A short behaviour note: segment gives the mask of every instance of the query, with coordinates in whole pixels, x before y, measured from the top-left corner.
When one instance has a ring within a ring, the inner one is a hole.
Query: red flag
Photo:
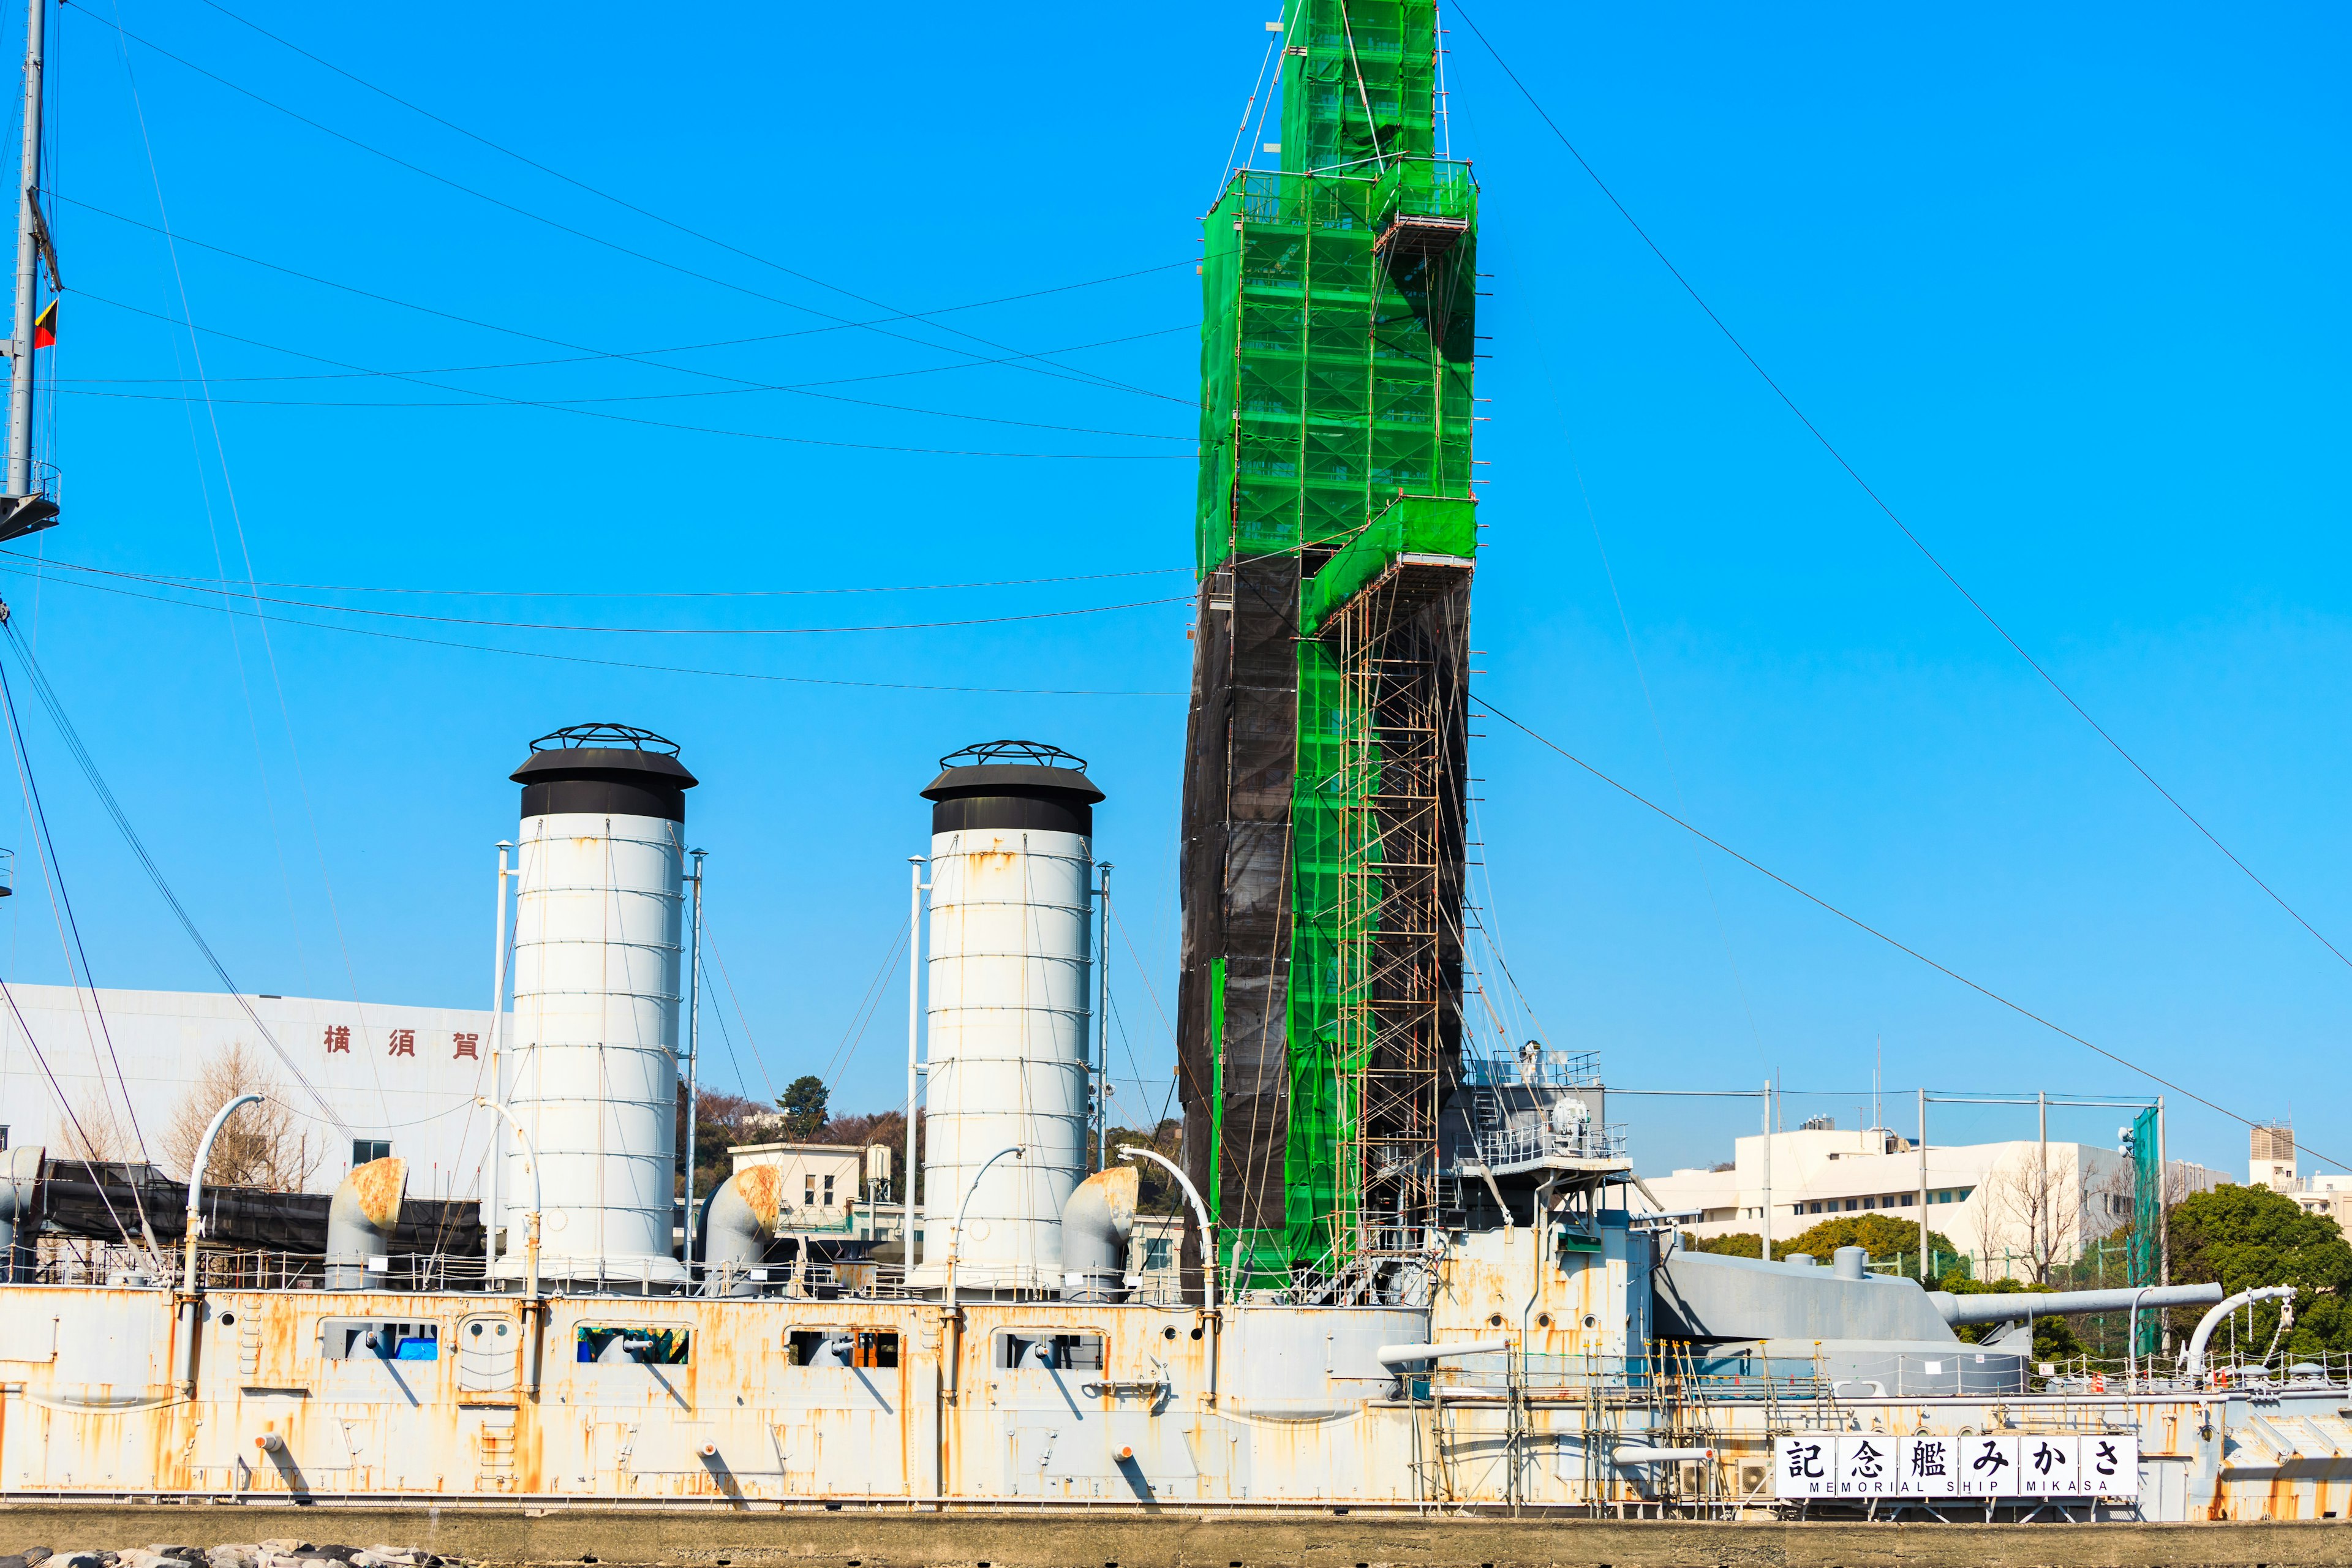
[[[34,324],[33,342],[36,349],[56,345],[57,340],[57,323],[58,301],[53,299],[38,314]]]

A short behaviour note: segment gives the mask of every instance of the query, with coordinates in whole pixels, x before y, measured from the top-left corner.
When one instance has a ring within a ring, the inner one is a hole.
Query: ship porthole
[[[1587,1314],[1582,1320],[1582,1326],[1588,1330],[1597,1329],[1599,1321],[1596,1316],[1591,1314]]]
[[[1537,1319],[1538,1327],[1548,1328],[1552,1327],[1553,1320],[1551,1314],[1547,1312],[1539,1314]]]
[[[224,1326],[235,1325],[236,1316],[234,1312],[225,1312],[219,1315],[219,1322]]]

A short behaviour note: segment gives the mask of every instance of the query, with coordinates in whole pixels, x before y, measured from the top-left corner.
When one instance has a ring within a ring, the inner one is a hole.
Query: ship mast
[[[32,458],[36,325],[38,307],[38,268],[46,258],[53,288],[61,289],[55,254],[39,205],[40,155],[44,83],[45,0],[27,0],[19,190],[20,204],[13,334],[9,345],[11,371],[6,490],[0,498],[0,542],[55,525],[58,509],[56,500],[37,484]]]

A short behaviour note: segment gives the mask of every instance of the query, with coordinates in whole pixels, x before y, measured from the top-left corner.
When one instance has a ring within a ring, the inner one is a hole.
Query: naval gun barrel
[[[2217,1282],[2189,1285],[2106,1289],[2071,1291],[1955,1295],[1948,1292],[1928,1292],[1928,1298],[1947,1323],[1954,1327],[2010,1321],[2032,1318],[2097,1312],[2130,1311],[2136,1303],[2142,1310],[2205,1305],[2222,1300],[2222,1289]]]

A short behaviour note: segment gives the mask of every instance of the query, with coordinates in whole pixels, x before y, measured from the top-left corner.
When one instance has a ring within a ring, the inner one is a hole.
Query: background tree
[[[2289,1359],[2352,1351],[2352,1248],[2333,1219],[2305,1213],[2292,1198],[2265,1187],[2225,1185],[2188,1196],[2170,1211],[2168,1227],[2170,1277],[2174,1283],[2218,1282],[2228,1294],[2262,1285],[2291,1285],[2296,1288],[2294,1324],[2281,1343]],[[2241,1348],[2258,1356],[2278,1326],[2278,1302],[2266,1300],[2236,1316]],[[2172,1314],[2176,1342],[2192,1331],[2200,1311],[2184,1310]]]
[[[1132,1165],[1139,1171],[1139,1213],[1160,1215],[1177,1215],[1185,1213],[1188,1206],[1180,1187],[1166,1170],[1150,1161],[1126,1161],[1119,1151],[1129,1146],[1146,1148],[1181,1164],[1181,1120],[1171,1117],[1161,1120],[1150,1133],[1130,1128],[1113,1129],[1108,1135],[1109,1166]]]
[[[1775,1241],[1773,1254],[1777,1260],[1801,1252],[1828,1266],[1839,1247],[1864,1247],[1874,1261],[1899,1258],[1910,1260],[1906,1272],[1916,1275],[1919,1232],[1917,1223],[1878,1211],[1824,1218],[1792,1238]],[[1738,1233],[1712,1238],[1684,1237],[1683,1246],[1693,1251],[1748,1258],[1761,1258],[1761,1241],[1759,1233]],[[1930,1248],[1938,1253],[1956,1258],[1957,1251],[1948,1237],[1931,1229],[1928,1234]]]
[[[788,1140],[801,1142],[813,1141],[826,1122],[829,1091],[824,1080],[813,1075],[803,1075],[791,1082],[777,1102],[783,1111],[783,1129]]]
[[[186,1181],[205,1130],[223,1104],[247,1092],[264,1094],[262,1102],[241,1110],[225,1124],[211,1151],[203,1180],[207,1187],[238,1187],[283,1192],[300,1191],[322,1162],[323,1145],[317,1148],[283,1101],[279,1081],[266,1070],[258,1056],[241,1042],[234,1042],[206,1060],[191,1088],[178,1103],[160,1142],[163,1164],[178,1179]]]
[[[2029,1160],[1991,1172],[1978,1194],[1979,1247],[1988,1259],[1996,1252],[2017,1252],[2021,1243],[2023,1262],[2036,1282],[2049,1283],[2056,1259],[2074,1255],[2083,1233],[2084,1198],[2073,1166],[2042,1170],[2038,1160]]]
[[[731,1174],[732,1163],[728,1152],[737,1144],[758,1142],[782,1123],[780,1113],[753,1100],[723,1091],[698,1089],[694,1107],[695,1156],[694,1187],[698,1204]],[[679,1166],[681,1193],[686,1152],[686,1089],[680,1085],[676,1148]]]

